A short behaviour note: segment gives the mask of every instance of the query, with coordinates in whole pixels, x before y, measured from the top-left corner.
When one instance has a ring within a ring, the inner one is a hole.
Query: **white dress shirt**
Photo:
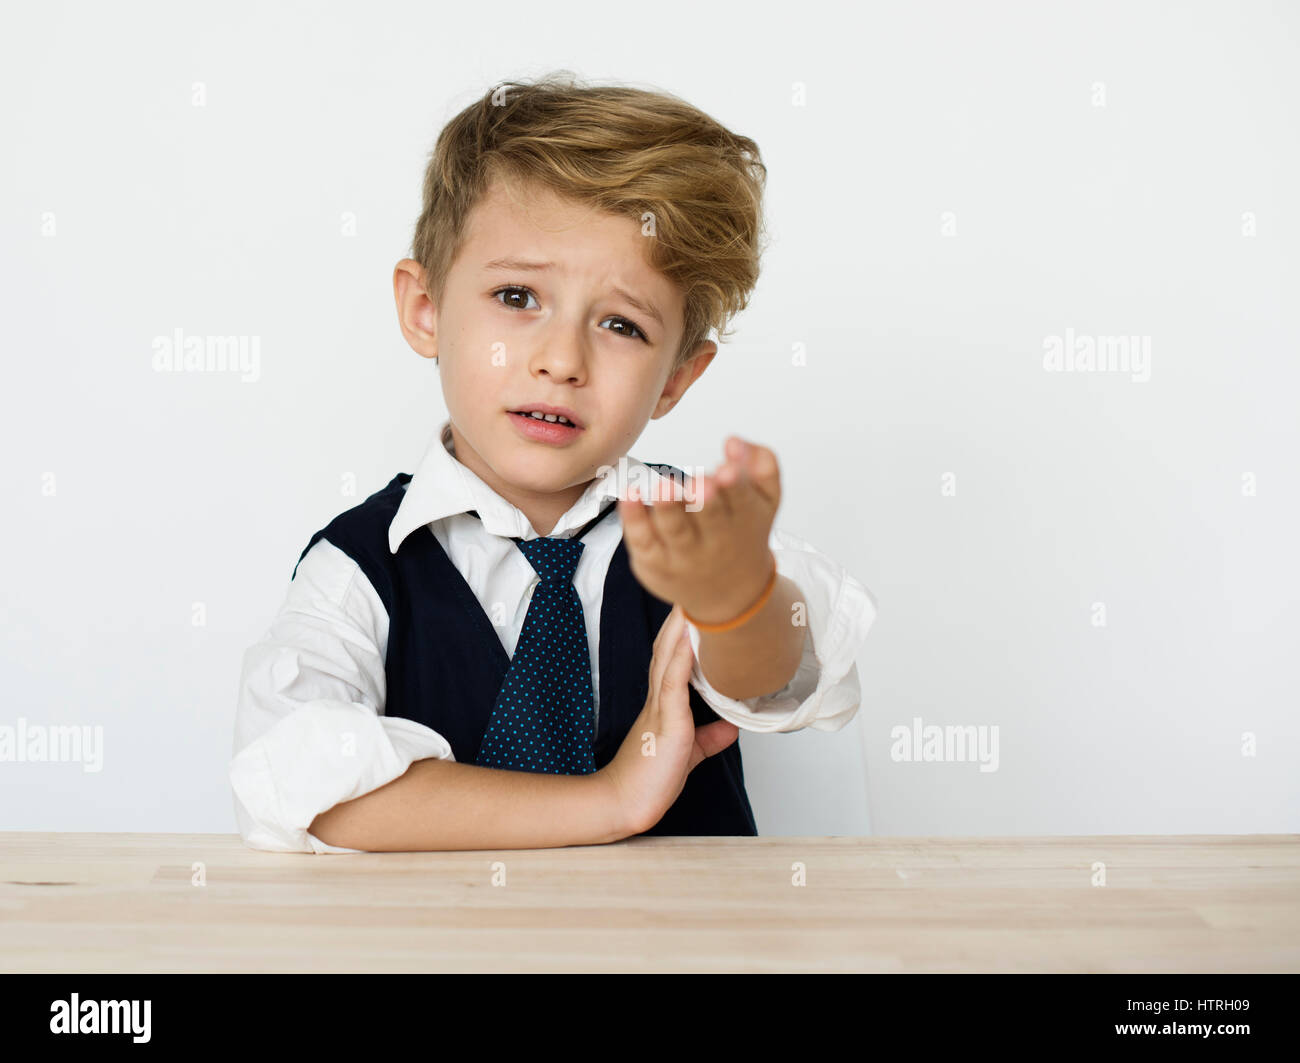
[[[449,742],[435,730],[405,718],[384,716],[389,618],[378,594],[356,561],[324,538],[303,556],[277,617],[243,658],[230,775],[240,836],[249,848],[343,854],[364,851],[325,844],[307,830],[317,814],[372,791],[403,775],[414,761],[428,758],[455,759]],[[877,611],[864,586],[811,545],[774,527],[768,540],[780,573],[796,582],[808,607],[803,655],[796,674],[783,689],[767,696],[736,700],[716,692],[699,668],[699,629],[687,623],[694,659],[690,682],[718,716],[750,731],[840,730],[858,710],[860,695],[856,661]],[[538,577],[511,537],[536,537],[528,518],[456,459],[448,421],[430,444],[389,526],[389,547],[394,553],[409,534],[433,534],[474,593],[512,657]],[[601,602],[607,569],[623,533],[617,511],[608,514],[586,534],[573,582],[581,602],[588,633],[596,717],[599,713],[599,647]],[[617,465],[593,481],[549,534],[561,537],[582,526],[619,494]],[[660,483],[659,473],[628,455],[624,471],[637,486]]]

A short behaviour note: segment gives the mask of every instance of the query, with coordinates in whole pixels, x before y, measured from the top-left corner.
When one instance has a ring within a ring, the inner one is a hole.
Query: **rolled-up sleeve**
[[[323,538],[303,557],[272,626],[244,655],[238,697],[233,755],[229,773],[240,837],[251,848],[284,852],[351,853],[365,851],[329,845],[307,830],[319,813],[374,790],[403,775],[414,761],[431,758],[455,760],[449,742],[434,730],[410,720],[383,716],[388,619],[381,600],[355,561]]]
[[[860,686],[856,663],[876,615],[876,603],[869,591],[840,565],[803,540],[774,527],[769,539],[779,574],[788,577],[801,589],[806,622],[802,656],[795,674],[786,686],[772,694],[741,700],[729,698],[715,690],[702,673],[699,661],[700,630],[688,621],[686,625],[694,656],[691,683],[718,715],[743,729],[760,732],[787,732],[809,727],[816,730],[837,731],[850,721],[860,705]]]

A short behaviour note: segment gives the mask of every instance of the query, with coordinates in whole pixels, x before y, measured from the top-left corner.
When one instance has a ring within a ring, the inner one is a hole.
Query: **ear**
[[[437,318],[437,309],[427,294],[423,267],[414,259],[403,259],[396,264],[393,277],[395,303],[401,331],[405,339],[415,352],[423,357],[437,360],[438,356],[436,332]]]
[[[681,367],[669,377],[651,416],[651,420],[660,418],[675,406],[685,392],[704,371],[712,361],[717,352],[717,344],[707,340],[700,343]]]

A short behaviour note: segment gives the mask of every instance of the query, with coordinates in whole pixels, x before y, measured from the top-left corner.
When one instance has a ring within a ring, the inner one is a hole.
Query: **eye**
[[[495,299],[504,293],[521,293],[527,296],[534,296],[530,289],[520,286],[506,286],[491,293]],[[521,307],[503,303],[502,305],[506,306],[511,309],[522,310],[530,309],[527,305]]]
[[[649,342],[648,338],[642,330],[633,322],[623,317],[615,316],[605,320],[619,322],[633,330],[640,338],[642,342]],[[629,332],[621,332],[617,334],[628,336],[634,339]]]
[[[648,337],[636,323],[622,316],[614,316],[604,320],[617,322],[632,332],[620,331],[615,333],[631,339],[639,338],[641,342],[649,343]],[[525,296],[535,298],[534,293],[526,287],[512,285],[503,287],[492,292],[493,298],[500,302],[500,295],[521,294]],[[525,310],[534,308],[527,305],[520,306],[504,303],[500,304],[514,310]]]

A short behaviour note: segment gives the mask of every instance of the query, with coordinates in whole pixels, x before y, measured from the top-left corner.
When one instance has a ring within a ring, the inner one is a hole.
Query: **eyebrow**
[[[553,268],[555,264],[551,262],[541,262],[505,257],[492,260],[484,265],[484,270],[502,270],[526,272],[540,272]],[[612,289],[614,293],[637,309],[654,319],[662,327],[666,328],[661,314],[653,305],[638,298],[622,288],[616,286]]]

